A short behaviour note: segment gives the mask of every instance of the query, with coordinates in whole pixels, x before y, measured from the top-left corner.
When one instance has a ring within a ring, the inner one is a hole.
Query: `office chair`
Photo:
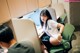
[[[61,44],[57,46],[52,46],[54,47],[50,48],[49,52],[52,53],[68,53],[68,52],[72,47],[71,43],[73,34],[74,34],[74,30],[75,30],[74,26],[71,24],[66,23],[64,29],[63,33],[62,34],[63,39],[62,40]]]

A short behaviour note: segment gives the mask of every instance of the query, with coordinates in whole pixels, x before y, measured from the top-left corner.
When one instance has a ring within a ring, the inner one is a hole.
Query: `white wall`
[[[52,5],[54,5],[56,3],[62,3],[63,4],[65,9],[67,13],[68,21],[68,23],[70,23],[76,26],[76,25],[80,25],[80,2],[65,2],[65,0],[55,0],[57,1],[53,0],[52,1]]]
[[[70,13],[69,6],[69,2],[65,2],[64,0],[52,0],[52,5],[59,3],[62,3],[63,4],[65,9],[67,13],[68,21],[69,24],[70,22]]]
[[[63,3],[65,9],[67,13],[68,23],[70,23],[70,7],[68,6],[70,6],[69,3],[70,2],[66,2],[63,0],[58,0],[58,3]]]

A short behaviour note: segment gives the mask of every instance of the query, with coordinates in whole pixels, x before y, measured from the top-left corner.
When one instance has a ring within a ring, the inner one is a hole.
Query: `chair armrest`
[[[70,42],[66,40],[62,39],[61,44],[62,44],[64,49],[69,49],[70,47]]]
[[[63,53],[64,50],[65,52],[66,49],[70,49],[71,48],[70,44],[71,43],[66,40],[62,39],[61,44],[57,46],[52,46],[54,47],[50,48],[50,53],[60,53],[58,52]],[[62,52],[60,52],[61,50]]]

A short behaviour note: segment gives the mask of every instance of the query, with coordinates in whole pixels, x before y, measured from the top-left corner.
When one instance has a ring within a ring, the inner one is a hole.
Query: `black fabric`
[[[41,39],[43,43],[47,48],[48,50],[52,47],[54,46],[49,42],[50,39],[50,35],[49,37],[46,33],[44,33],[41,38]]]
[[[16,43],[16,44],[12,46],[12,47],[8,49],[8,53],[35,53],[35,51],[33,47],[28,43]]]

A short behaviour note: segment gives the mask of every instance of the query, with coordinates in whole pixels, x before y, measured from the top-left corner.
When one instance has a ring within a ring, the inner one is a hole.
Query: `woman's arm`
[[[57,26],[60,30],[59,31],[60,35],[62,33],[64,29],[64,25],[60,23],[59,22]]]
[[[39,27],[37,30],[39,37],[40,39],[44,33],[42,27]]]

